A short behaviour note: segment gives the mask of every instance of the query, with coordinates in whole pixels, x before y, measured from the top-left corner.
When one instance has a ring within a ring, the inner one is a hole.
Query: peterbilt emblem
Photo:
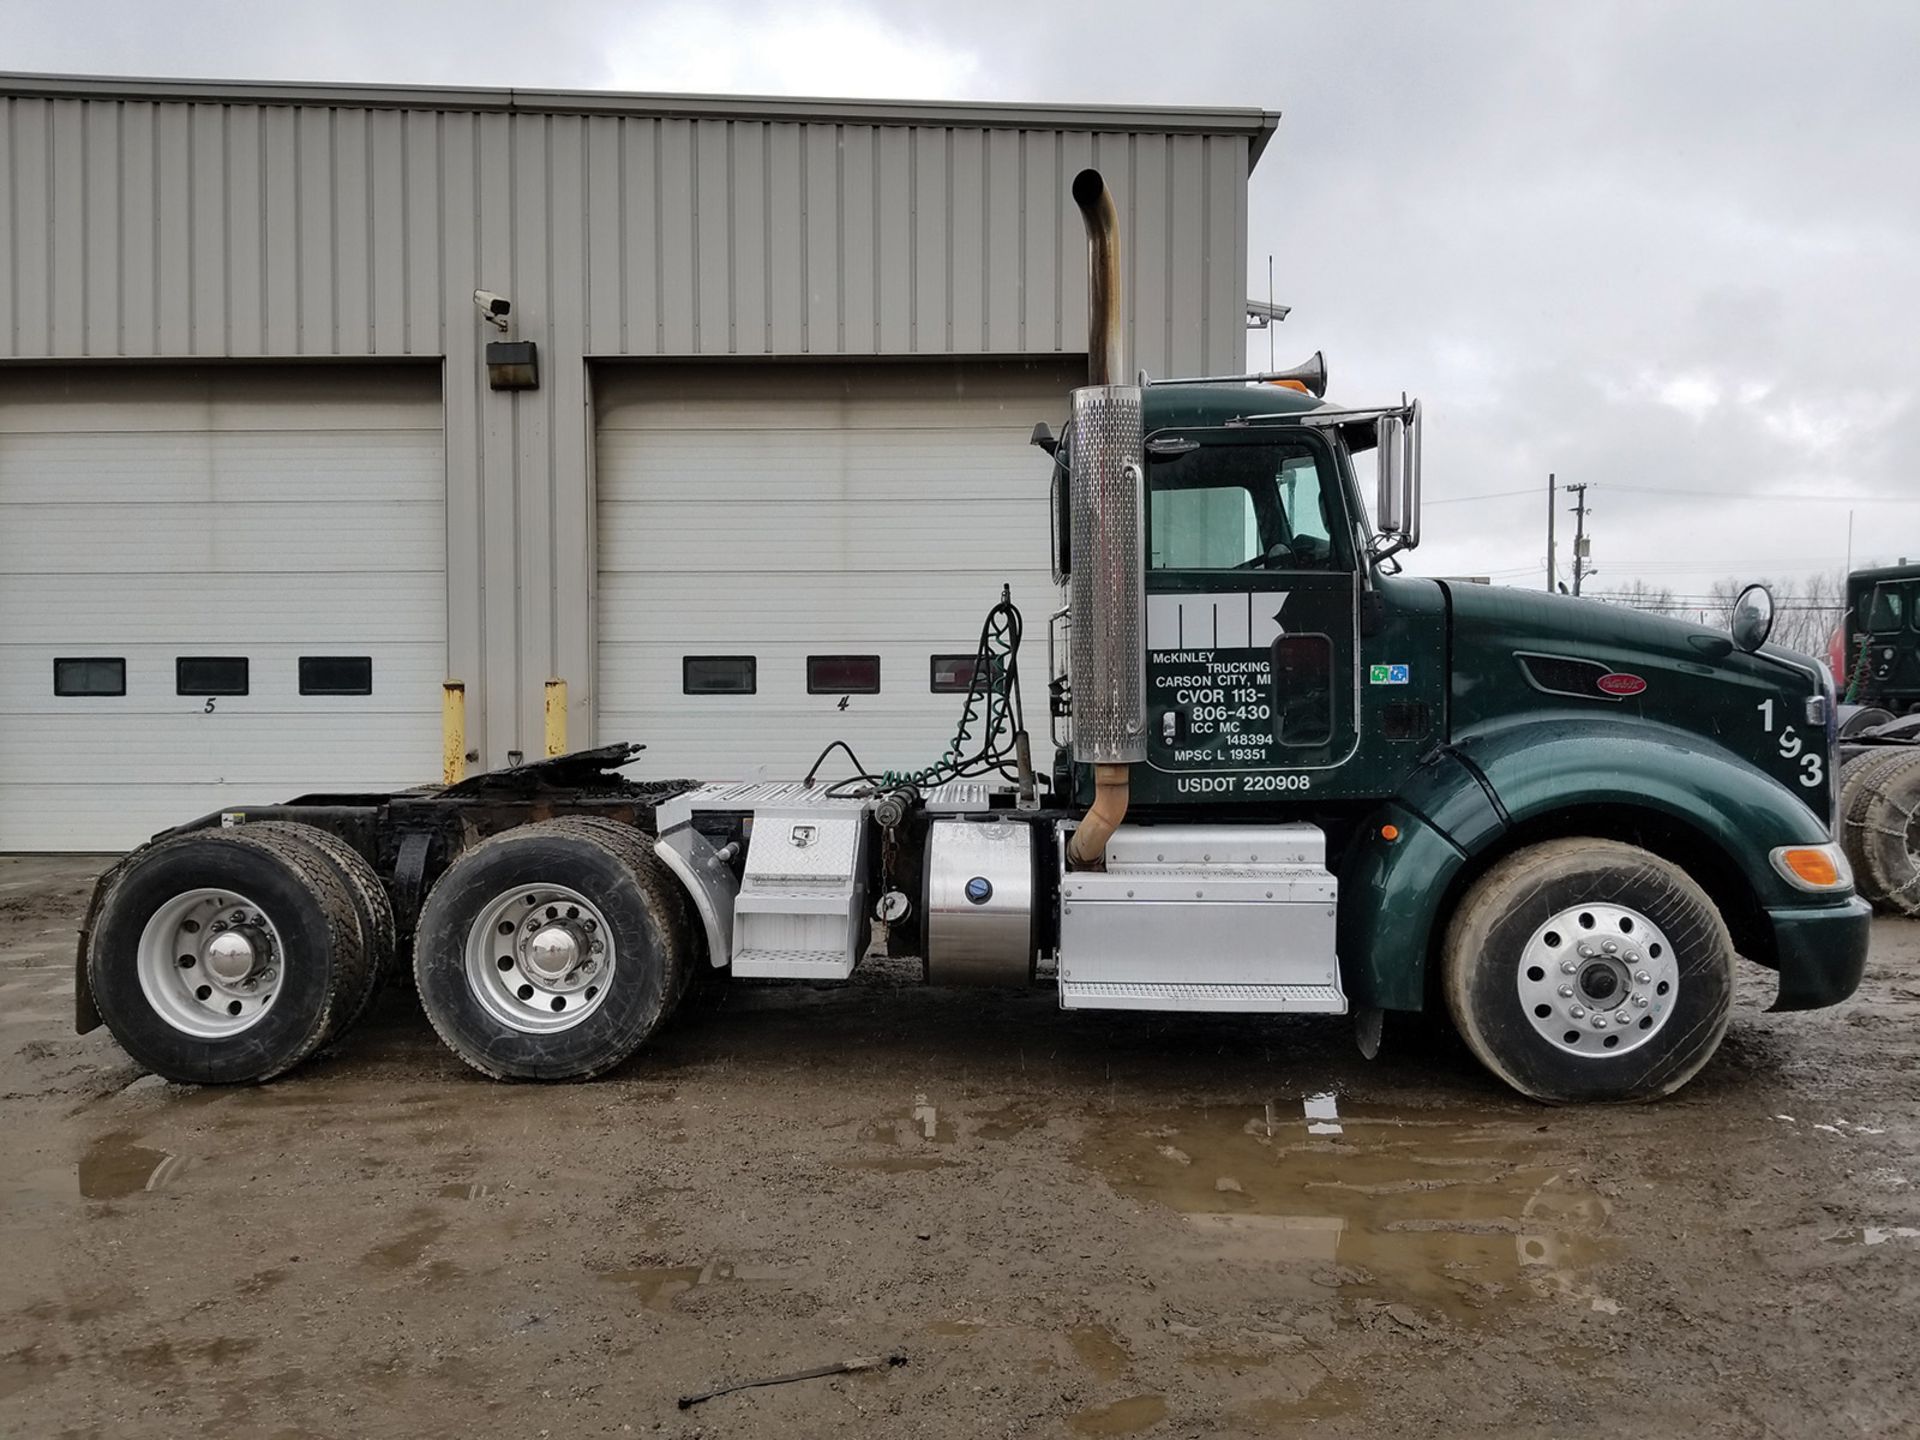
[[[1647,681],[1638,675],[1621,672],[1613,672],[1600,676],[1595,682],[1597,688],[1604,693],[1621,697],[1637,695],[1647,690]]]
[[[811,824],[796,824],[790,828],[790,843],[797,848],[804,848],[814,843],[817,835],[817,827]]]

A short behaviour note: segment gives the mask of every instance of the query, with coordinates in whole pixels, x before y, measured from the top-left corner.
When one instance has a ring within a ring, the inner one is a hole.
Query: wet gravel
[[[910,967],[871,965],[845,988],[736,986],[692,1003],[646,1055],[590,1086],[506,1086],[479,1079],[441,1048],[403,991],[338,1049],[263,1090],[188,1090],[142,1076],[103,1033],[71,1034],[71,940],[97,864],[77,859],[0,858],[0,1435],[1042,1436],[1047,1435],[1893,1436],[1920,1430],[1920,1382],[1910,1337],[1920,1289],[1920,924],[1881,920],[1864,993],[1837,1011],[1770,1017],[1768,976],[1750,973],[1722,1055],[1681,1095],[1654,1107],[1547,1110],[1511,1098],[1437,1025],[1391,1023],[1380,1059],[1362,1061],[1343,1021],[1061,1015],[1050,992],[969,994],[920,988]],[[681,1393],[898,1350],[907,1363],[677,1405]]]

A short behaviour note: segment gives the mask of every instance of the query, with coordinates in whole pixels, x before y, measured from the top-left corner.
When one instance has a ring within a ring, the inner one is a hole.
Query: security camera
[[[476,290],[473,295],[473,301],[485,319],[503,332],[508,329],[507,317],[511,314],[512,304],[506,297],[484,290]]]

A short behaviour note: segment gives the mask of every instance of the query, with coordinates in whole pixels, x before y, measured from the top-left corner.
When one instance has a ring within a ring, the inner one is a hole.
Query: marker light
[[[1396,841],[1401,832],[1397,826],[1390,823],[1382,826],[1379,832],[1381,839],[1388,842]]]
[[[1852,888],[1853,879],[1849,865],[1840,847],[1832,843],[1818,846],[1791,846],[1774,848],[1769,855],[1777,872],[1799,889],[1814,892],[1830,892]]]

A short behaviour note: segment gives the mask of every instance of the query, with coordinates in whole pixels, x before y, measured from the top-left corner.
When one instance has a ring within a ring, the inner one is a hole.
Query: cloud
[[[974,99],[985,95],[985,68],[974,46],[918,27],[901,27],[871,10],[850,5],[828,5],[796,10],[766,4],[726,7],[708,3],[667,4],[624,23],[604,51],[604,80],[611,88],[681,92],[811,95],[870,98],[913,96]]]

